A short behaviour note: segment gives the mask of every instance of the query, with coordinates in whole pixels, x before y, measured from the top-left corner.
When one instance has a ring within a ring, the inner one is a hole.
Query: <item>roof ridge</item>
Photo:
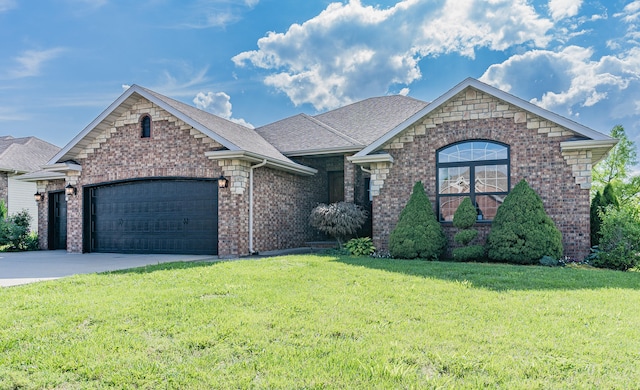
[[[362,145],[362,143],[354,138],[351,137],[343,133],[329,125],[312,116],[303,113],[302,116],[311,121],[321,126],[327,130],[344,139],[355,144],[356,145]]]

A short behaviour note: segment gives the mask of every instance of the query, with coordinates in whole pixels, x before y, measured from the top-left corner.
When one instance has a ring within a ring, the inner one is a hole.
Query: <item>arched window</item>
[[[150,116],[146,115],[142,118],[141,123],[141,138],[149,138],[151,133],[151,120]]]
[[[479,140],[461,142],[447,146],[437,151],[437,201],[440,221],[452,221],[454,213],[464,198],[469,197],[478,210],[478,221],[491,221],[495,216],[498,208],[508,193],[510,186],[510,174],[509,151],[508,146],[495,142]]]

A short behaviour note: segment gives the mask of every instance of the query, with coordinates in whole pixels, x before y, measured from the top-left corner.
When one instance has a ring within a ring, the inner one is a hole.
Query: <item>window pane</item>
[[[438,154],[438,162],[441,163],[457,162],[472,161],[481,161],[503,159],[507,159],[507,148],[499,144],[483,141],[471,141],[453,145],[440,151]]]
[[[506,194],[504,195],[478,195],[475,197],[476,203],[481,212],[483,216],[483,220],[494,220],[498,208],[503,202]]]
[[[451,167],[447,168],[439,168],[439,194],[465,193],[469,193],[470,189],[470,167]]]
[[[475,192],[507,192],[508,175],[507,164],[503,165],[475,166]]]
[[[454,196],[452,197],[440,197],[439,201],[440,203],[440,221],[452,221],[454,216],[455,212],[460,204],[467,196]]]

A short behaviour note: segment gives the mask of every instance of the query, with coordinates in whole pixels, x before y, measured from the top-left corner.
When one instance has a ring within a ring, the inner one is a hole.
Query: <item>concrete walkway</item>
[[[153,265],[168,262],[217,260],[216,256],[145,254],[141,255],[129,254],[93,253],[83,254],[70,254],[63,250],[56,251],[6,252],[0,252],[0,286],[4,287],[60,278],[77,274],[83,274],[117,270]]]

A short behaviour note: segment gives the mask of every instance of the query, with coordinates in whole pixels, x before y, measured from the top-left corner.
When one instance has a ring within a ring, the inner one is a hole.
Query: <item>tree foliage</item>
[[[346,238],[357,233],[357,232],[367,220],[368,212],[363,208],[353,203],[345,202],[339,202],[328,204],[320,204],[313,209],[310,216],[310,225],[315,228],[335,238],[338,242],[341,248],[343,243]]]
[[[419,181],[415,183],[410,199],[400,214],[398,222],[391,234],[389,240],[389,246],[390,254],[396,258],[403,258],[407,259],[418,258],[435,259],[440,257],[445,250],[447,241],[442,227],[438,221],[432,207],[431,203],[424,190],[423,183]]]
[[[498,209],[487,240],[487,253],[490,260],[500,262],[506,262],[522,264],[538,264],[540,259],[545,255],[558,259],[562,256],[563,250],[561,233],[549,216],[545,212],[541,198],[528,184],[525,180],[521,180],[505,198],[503,203]]]
[[[37,249],[37,236],[31,234],[30,229],[31,216],[27,210],[23,210],[8,217],[0,219],[0,245],[8,247],[8,250],[16,251],[33,250]],[[5,213],[7,212],[2,210],[2,205],[0,205],[0,213]]]
[[[601,236],[600,240],[599,251],[596,257],[592,260],[591,264],[597,267],[614,269],[624,271],[635,267],[640,264],[640,222],[630,213],[628,208],[622,208],[618,209],[610,206],[602,216]]]
[[[593,178],[593,189],[601,192],[608,183],[616,184],[630,177],[630,170],[637,162],[637,152],[633,141],[627,137],[624,128],[620,125],[616,125],[610,132],[610,136],[619,140],[616,146],[611,150],[606,158],[598,163],[592,170]]]
[[[619,208],[619,203],[615,194],[611,183],[607,183],[602,193],[598,191],[592,200],[590,210],[591,235],[590,236],[592,246],[598,245],[600,237],[600,232],[603,216],[610,207],[617,209]]]

